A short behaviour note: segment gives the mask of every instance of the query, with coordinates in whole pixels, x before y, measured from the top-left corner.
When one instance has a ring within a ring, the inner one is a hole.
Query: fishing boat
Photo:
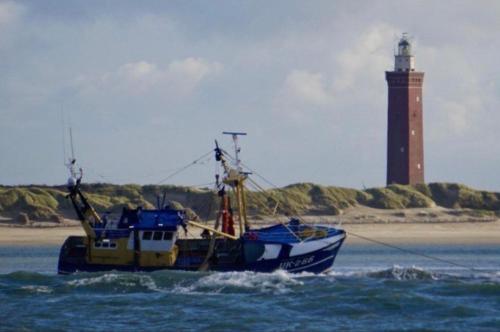
[[[155,209],[145,209],[138,207],[134,209],[124,208],[120,218],[111,220],[107,215],[100,216],[93,207],[81,189],[82,169],[77,170],[74,157],[69,164],[70,177],[67,183],[68,196],[85,232],[85,236],[69,236],[60,250],[58,269],[59,274],[68,274],[80,271],[90,272],[111,270],[128,271],[149,271],[165,269],[201,271],[244,271],[271,272],[279,269],[294,273],[303,272],[321,273],[332,268],[337,254],[347,235],[343,230],[329,225],[307,224],[295,217],[271,226],[255,228],[249,222],[246,211],[247,203],[245,184],[251,174],[243,171],[239,157],[238,136],[245,134],[229,132],[233,139],[235,151],[233,157],[217,144],[214,150],[216,162],[222,166],[223,176],[216,175],[216,188],[220,202],[220,207],[213,226],[188,217],[184,210],[179,210],[166,206],[159,206]],[[194,227],[203,230],[198,238],[190,238],[179,236],[190,227]],[[236,214],[232,210],[231,201],[236,201]]]

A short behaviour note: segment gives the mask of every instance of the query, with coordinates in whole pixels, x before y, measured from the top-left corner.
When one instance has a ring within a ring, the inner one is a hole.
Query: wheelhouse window
[[[152,232],[150,231],[145,231],[143,234],[143,235],[142,239],[145,240],[151,240],[152,234]]]
[[[94,248],[103,249],[116,249],[117,247],[117,243],[113,242],[110,241],[105,239],[106,240],[98,241],[94,242]]]
[[[172,240],[173,236],[173,233],[171,232],[165,232],[164,235],[163,240]]]
[[[159,241],[157,240],[162,240],[163,234],[163,232],[154,232],[153,240]]]

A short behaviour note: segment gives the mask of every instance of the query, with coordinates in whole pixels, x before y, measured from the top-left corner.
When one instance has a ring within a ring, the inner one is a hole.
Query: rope
[[[348,232],[348,234],[357,237],[366,241],[374,243],[406,253],[436,261],[458,267],[474,272],[478,272],[479,270],[470,266],[462,264],[449,260],[437,257],[422,253],[409,249],[407,249],[394,245],[381,241],[369,238],[352,232]],[[265,182],[276,189],[280,189],[274,184],[268,180],[257,172],[253,170],[245,164],[241,162],[241,165],[263,180]],[[299,215],[296,215],[302,222],[303,218]],[[265,193],[262,187],[258,186],[260,190]],[[276,201],[273,196],[268,196]],[[228,154],[229,158],[234,159]],[[250,181],[254,184],[256,182]]]
[[[352,235],[361,239],[384,246],[401,251],[402,252],[426,258],[432,260],[444,263],[451,265],[469,270],[475,272],[480,271],[472,267],[465,265],[449,260],[437,257],[422,253],[409,249],[404,248],[391,244],[381,241],[366,237],[352,232],[348,232],[349,235]]]
[[[277,217],[277,221],[284,226],[287,231],[288,232],[277,232],[276,234],[280,233],[284,234],[288,233],[293,235],[299,242],[304,242],[304,240],[299,237],[295,232],[293,232],[287,224],[286,221],[283,221],[278,218]],[[274,212],[262,201],[260,201],[262,207],[266,208],[264,209],[270,212]],[[258,201],[261,199],[259,197],[257,200],[257,196],[254,196],[255,200]]]
[[[248,178],[250,184],[252,184],[256,189],[257,187],[257,191],[261,191],[264,195],[268,195],[268,197],[272,199],[277,203],[279,203],[275,198],[270,195],[259,185],[254,181],[252,179]],[[262,199],[257,195],[255,196],[254,197],[255,201],[258,201],[268,212],[272,212],[271,213],[272,218],[274,216],[276,211],[271,210],[263,200],[259,200]],[[301,242],[303,242],[302,239],[295,234],[289,227],[286,223],[278,219],[278,220],[287,230],[290,233]]]
[[[269,193],[261,186],[256,182],[249,177],[248,176],[248,181],[259,191],[278,204],[280,203],[274,196]],[[243,166],[253,174],[255,174],[263,180],[272,186],[276,189],[280,189],[278,187],[270,182],[241,162],[239,163]],[[235,159],[228,153],[224,150],[221,151],[229,158],[233,161],[235,161]],[[272,215],[276,214],[273,212],[265,205],[265,207],[269,209],[272,213]],[[277,207],[274,208],[277,209]]]
[[[190,167],[198,163],[198,162],[206,157],[213,152],[211,149],[210,151],[206,153],[192,162],[178,169],[157,183],[156,185],[160,185],[174,176],[180,173]]]
[[[249,167],[245,164],[241,162],[242,167],[243,166],[254,174],[268,184],[276,189],[279,189],[279,187],[268,180],[260,174],[254,170]]]
[[[215,184],[214,180],[213,182],[204,183],[200,184],[193,185],[189,185],[189,187],[207,187]]]
[[[261,192],[262,194],[268,198],[269,198],[275,202],[275,206],[273,210],[272,211],[272,216],[276,215],[278,207],[280,203],[281,202],[277,199],[270,193],[261,186],[259,184],[249,177],[248,178],[249,182],[256,188],[257,188],[257,192]],[[291,212],[295,212],[297,211],[293,211]]]
[[[248,170],[257,176],[272,187],[277,190],[280,190],[281,188],[274,184],[263,176],[249,167],[245,164],[241,162],[241,165],[245,167]],[[275,210],[276,210],[278,205],[280,202],[271,194],[259,185],[254,181],[249,178],[249,179],[252,183],[256,184],[262,193],[272,199],[277,203]],[[295,208],[293,211],[289,211],[296,217],[304,224],[308,224],[304,219],[298,212]],[[288,199],[286,195],[284,200],[288,201]]]
[[[266,202],[262,198],[258,196],[258,192],[259,190],[257,188],[256,194],[253,198],[256,203],[259,203],[265,210],[269,212],[271,217],[275,217],[275,216],[276,214],[274,210],[267,206]],[[253,183],[253,181],[249,181],[250,185],[254,186],[254,188],[256,188]],[[276,201],[273,197],[269,196],[272,199],[276,202]],[[282,221],[278,219],[280,223],[284,223]],[[266,194],[264,191],[263,194]],[[276,216],[276,217],[280,217],[278,216]]]
[[[189,239],[189,237],[193,238],[197,238],[189,231],[189,228],[186,228],[186,233],[185,231],[186,235],[185,238],[188,239]]]
[[[257,183],[248,177],[249,182],[254,185],[257,189],[259,191],[279,204],[279,201],[276,199]],[[244,164],[240,162],[240,164],[253,173],[272,186],[276,189],[280,189],[272,183],[256,172],[254,171]],[[278,219],[278,220],[288,231],[290,233],[295,237],[301,242],[305,241],[299,238],[288,226],[286,223]],[[224,154],[234,162],[236,160],[229,153],[221,149]],[[276,211],[272,211],[266,204],[262,204],[266,209],[271,212],[272,217]],[[303,222],[303,218],[299,215],[297,211],[293,211],[296,217]],[[285,195],[285,200],[288,200],[286,196]]]

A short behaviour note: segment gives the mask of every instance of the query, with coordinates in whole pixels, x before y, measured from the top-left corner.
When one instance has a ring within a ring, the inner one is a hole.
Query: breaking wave
[[[276,293],[285,293],[289,291],[294,287],[303,285],[303,281],[300,280],[300,276],[290,274],[285,271],[278,270],[272,273],[260,273],[247,271],[241,272],[231,272],[211,273],[199,279],[191,285],[187,287],[178,287],[177,289],[186,292],[202,292],[206,291],[218,293],[222,292],[255,291],[265,293],[269,292]]]
[[[258,293],[282,294],[296,291],[300,292],[304,288],[319,283],[324,286],[342,281],[349,281],[368,282],[372,280],[405,282],[410,281],[435,282],[440,281],[456,281],[464,283],[486,283],[500,286],[500,271],[448,272],[439,272],[415,266],[405,267],[396,265],[385,269],[334,271],[318,275],[310,273],[293,274],[280,270],[270,273],[262,273],[246,271],[242,272],[202,272],[162,271],[151,273],[130,273],[124,272],[92,273],[79,273],[68,276],[51,275],[21,271],[0,275],[0,293],[12,291],[35,294],[51,294],[79,292],[104,293],[135,293],[196,294]]]
[[[45,294],[52,293],[53,291],[53,289],[48,286],[40,285],[42,286],[29,285],[25,285],[27,286],[22,286],[19,288],[26,291],[29,293],[41,293]]]
[[[66,282],[66,285],[77,288],[83,288],[93,290],[102,290],[100,289],[110,290],[114,292],[162,292],[163,290],[158,287],[153,277],[147,274],[133,273],[106,273],[102,275],[85,277],[72,280]]]
[[[318,275],[308,273],[292,274],[282,271],[270,273],[242,272],[199,272],[161,271],[150,273],[129,273],[112,271],[105,273],[79,273],[67,276],[51,275],[28,272],[0,274],[0,297],[5,305],[5,312],[16,312],[16,317],[6,317],[5,325],[17,330],[29,329],[48,330],[56,324],[64,330],[82,330],[81,320],[89,320],[92,326],[104,326],[110,330],[127,330],[139,324],[139,329],[162,330],[167,326],[173,330],[238,330],[242,324],[252,330],[343,330],[346,326],[336,320],[339,315],[355,330],[369,330],[373,323],[373,313],[391,317],[387,330],[398,330],[410,322],[406,319],[416,312],[438,330],[446,330],[447,322],[439,323],[443,316],[451,322],[465,317],[477,327],[500,327],[497,317],[500,311],[495,309],[500,295],[500,271],[484,271],[468,273],[462,271],[440,272],[414,266],[406,267],[396,266],[381,269],[336,271]],[[236,320],[227,319],[236,312],[246,313]],[[324,322],[324,325],[295,323],[289,317],[301,322]],[[412,327],[418,329],[420,325],[416,320]],[[110,320],[110,315],[116,315],[120,319]],[[83,313],[77,308],[86,308]]]
[[[271,273],[239,272],[193,272],[166,270],[147,273],[110,271],[95,273],[78,273],[70,275],[56,275],[54,271],[57,261],[56,250],[50,252],[47,261],[34,265],[16,256],[5,262],[0,249],[0,298],[2,302],[0,330],[67,330],[92,331],[96,328],[110,330],[235,331],[320,331],[343,330],[359,331],[374,330],[449,330],[500,331],[500,262],[497,245],[469,248],[442,246],[420,249],[475,268],[467,269],[418,259],[412,260],[383,251],[372,252],[372,247],[353,247],[350,256],[347,251],[331,272],[318,275],[309,273],[293,274],[282,271]],[[24,269],[38,272],[21,271],[9,272]]]
[[[447,280],[478,281],[482,280],[500,283],[500,271],[488,270],[451,270],[447,271],[439,270],[433,270],[415,266],[405,267],[397,265],[393,265],[392,267],[385,269],[366,269],[360,270],[332,271],[327,274],[339,279],[358,278],[368,278],[386,280],[411,281],[414,280],[430,281]]]
[[[439,280],[440,276],[438,273],[426,270],[422,268],[416,266],[408,267],[403,267],[395,265],[391,268],[379,271],[367,272],[366,276],[373,278],[385,279],[402,280]]]

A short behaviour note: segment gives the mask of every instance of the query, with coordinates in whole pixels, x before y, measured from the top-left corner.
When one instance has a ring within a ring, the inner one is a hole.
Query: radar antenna
[[[241,173],[242,172],[241,161],[239,158],[239,153],[241,149],[238,144],[238,136],[246,136],[247,134],[248,133],[238,132],[223,132],[223,134],[232,136],[234,146],[235,154],[235,164],[237,171]]]

